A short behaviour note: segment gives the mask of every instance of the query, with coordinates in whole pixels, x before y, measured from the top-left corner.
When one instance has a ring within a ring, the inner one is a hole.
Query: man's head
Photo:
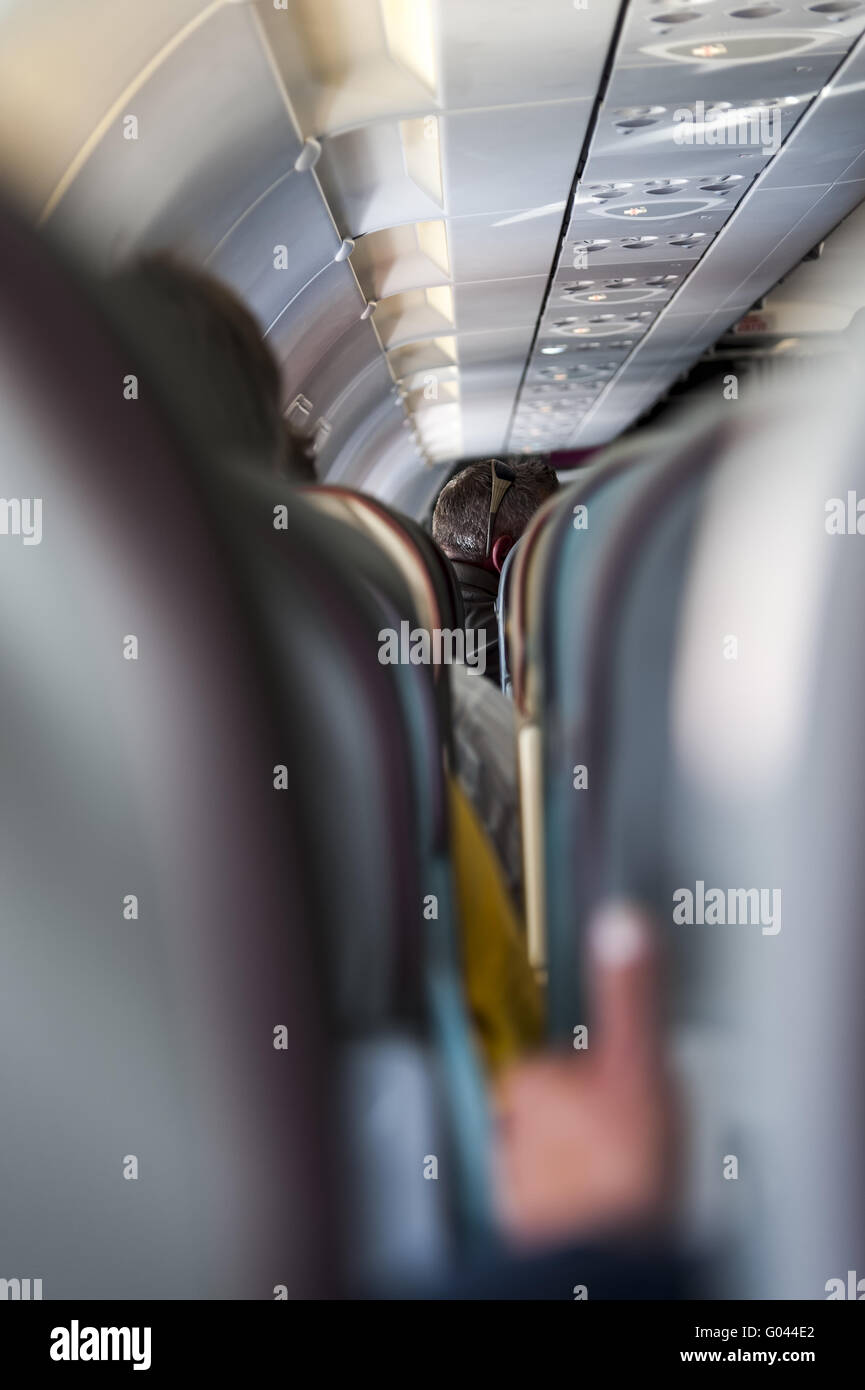
[[[487,531],[492,493],[492,472],[490,460],[473,463],[463,469],[444,486],[436,504],[432,522],[433,537],[450,559],[500,571],[509,550],[525,529],[535,512],[559,486],[555,470],[539,459],[511,462],[515,477],[504,493],[496,518],[490,554],[486,553]]]
[[[234,292],[210,275],[165,254],[146,255],[114,276],[111,285],[112,301],[141,346],[160,365],[162,386],[200,442],[214,454],[238,458],[302,481],[315,479],[288,433],[281,411],[281,385],[279,367],[252,314]]]

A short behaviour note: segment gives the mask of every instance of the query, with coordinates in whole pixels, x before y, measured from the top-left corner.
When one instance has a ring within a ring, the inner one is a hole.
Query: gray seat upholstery
[[[273,791],[273,748],[292,760],[303,742],[281,738],[245,600],[218,544],[181,451],[146,396],[132,404],[122,393],[131,358],[110,336],[82,289],[5,213],[0,217],[3,383],[0,491],[5,499],[40,498],[44,529],[38,546],[11,534],[0,537],[0,672],[4,914],[0,945],[0,1106],[5,1117],[0,1171],[4,1193],[3,1276],[42,1279],[43,1298],[271,1298],[333,1292],[337,1270],[330,1230],[327,1037],[313,952],[311,883],[297,850],[297,804]]]

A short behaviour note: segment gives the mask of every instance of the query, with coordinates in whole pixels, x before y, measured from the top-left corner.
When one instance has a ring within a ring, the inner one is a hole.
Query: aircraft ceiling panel
[[[657,397],[658,372],[674,376],[683,371],[706,349],[712,345],[744,311],[730,308],[709,315],[684,315],[676,325],[672,321],[664,327],[668,335],[664,347],[647,339],[642,348],[648,354],[643,361],[638,350],[627,372],[610,393],[598,399],[586,414],[578,434],[579,447],[592,447],[609,439],[610,416],[618,417],[625,410],[634,418],[650,407]]]
[[[209,270],[227,281],[245,297],[266,328],[333,259],[341,242],[313,174],[292,171],[246,212],[205,261]]]
[[[619,106],[602,109],[593,138],[584,182],[611,182],[639,177],[650,179],[742,172],[752,178],[771,159],[772,151],[768,145],[746,145],[742,148],[731,148],[730,143],[708,143],[705,138],[682,141],[686,123],[676,116],[677,111],[689,109],[694,115],[695,136],[702,133],[697,128],[715,117],[706,105],[701,116],[697,97],[687,104],[665,103],[662,77],[654,70],[646,70],[651,81],[645,92],[646,102],[640,107]],[[778,110],[784,134],[788,133],[801,109],[790,107]],[[642,122],[640,126],[622,126],[622,122]],[[719,125],[725,120],[722,112],[718,117]]]
[[[835,184],[825,191],[818,185],[807,190],[814,200],[811,205],[800,209],[799,219],[793,225],[783,218],[783,209],[788,190],[772,191],[755,197],[755,211],[775,224],[777,234],[775,243],[768,248],[764,260],[745,276],[733,278],[730,288],[729,303],[745,301],[749,304],[772,287],[789,265],[794,264],[857,205],[865,193],[865,181]],[[804,251],[798,253],[800,245]],[[697,292],[698,281],[693,292]]]
[[[840,331],[847,327],[855,311],[865,306],[865,259],[862,255],[863,238],[865,234],[865,202],[856,208],[833,234],[820,258],[805,261],[772,290],[765,302],[765,310],[783,325],[780,331],[786,333],[788,323],[791,333],[817,331],[828,321],[831,331]]]
[[[143,67],[169,46],[210,7],[210,0],[79,0],[38,0],[4,0],[2,7],[2,43],[0,47],[0,142],[5,176],[14,181],[29,211],[38,216],[87,140],[134,83]]]
[[[401,0],[403,28],[392,27],[377,0],[293,0],[286,11],[275,12],[271,0],[257,0],[258,12],[303,128],[329,135],[392,114],[405,115],[432,109],[475,109],[564,100],[584,96],[595,87],[618,11],[616,0],[593,0],[591,10],[547,0],[471,0]],[[520,57],[519,73],[514,70],[514,54]]]
[[[388,360],[396,380],[400,382],[421,373],[437,373],[442,369],[454,370],[456,366],[455,343],[452,338],[430,338],[397,347],[388,353]]]
[[[531,208],[517,213],[497,212],[475,216],[455,217],[448,220],[448,241],[454,282],[491,280],[549,273],[550,264],[556,252],[567,190],[563,189],[561,201],[547,207]]]
[[[837,181],[846,170],[864,170],[862,113],[863,44],[847,58],[843,56],[865,25],[865,9],[840,24],[828,22],[829,11],[797,11],[795,23],[761,4],[728,14],[720,5],[695,7],[677,2],[668,7],[632,2],[567,219],[558,261],[541,315],[510,438],[512,448],[577,447],[604,442],[620,432],[847,213],[865,195],[865,182]],[[533,399],[537,384],[553,388]]]
[[[863,86],[865,82],[865,43],[861,43],[850,56],[837,80],[822,91],[814,106],[815,117],[819,111],[820,120],[807,117],[797,130],[796,139],[782,161],[768,170],[763,185],[768,188],[815,182],[819,183],[865,177]],[[826,129],[831,129],[831,138],[826,138]]]
[[[506,107],[490,111],[449,114],[442,117],[446,210],[450,216],[469,216],[499,210],[503,213],[553,204],[567,196],[573,176],[574,152],[583,141],[592,107],[590,100],[532,106]]]
[[[624,382],[617,388],[616,410],[624,418],[635,418],[648,409],[657,395],[656,380],[650,379]],[[592,416],[590,409],[586,412],[580,434],[580,448],[591,448],[607,444],[610,438],[608,420],[602,415]],[[513,430],[510,442],[511,448],[516,452],[533,453],[543,447],[554,449],[562,447],[552,441],[543,446],[526,431],[519,433]],[[678,364],[680,370],[685,370],[689,358],[681,357]]]
[[[770,63],[781,72],[785,61],[807,66],[828,49],[838,52],[848,49],[865,27],[865,11],[855,2],[850,10],[816,9],[807,4],[747,3],[737,6],[726,0],[691,0],[686,4],[679,0],[666,4],[661,0],[637,0],[628,7],[616,62],[617,69],[656,63],[669,68],[674,83],[677,68],[692,74],[697,86],[724,81],[724,74],[733,68],[766,76]],[[715,97],[710,89],[707,99]]]
[[[460,386],[463,396],[468,396],[474,393],[481,395],[488,395],[497,391],[514,392],[520,384],[524,368],[524,354],[515,354],[511,357],[490,362],[478,362],[470,365],[464,364],[460,373]]]
[[[722,145],[717,147],[676,145],[674,135],[676,127],[672,122],[670,109],[666,126],[660,127],[653,138],[625,147],[611,143],[607,148],[599,148],[586,164],[585,182],[599,183],[678,178],[697,179],[710,176],[722,177],[734,173],[744,175],[750,182],[768,165],[772,150],[750,149],[738,152]]]
[[[763,189],[799,187],[809,183],[825,185],[840,181],[850,181],[865,177],[865,154],[862,150],[862,114],[861,103],[854,119],[857,124],[851,130],[838,130],[838,142],[830,149],[817,150],[804,144],[801,150],[791,151],[786,161],[769,167],[761,184]],[[858,130],[858,140],[854,135],[854,130]]]
[[[354,238],[398,224],[436,219],[442,216],[441,200],[411,177],[406,167],[406,154],[400,122],[385,121],[359,128],[322,141],[322,157],[316,169],[335,220],[345,235]]]
[[[367,298],[377,301],[413,290],[440,285],[448,270],[448,237],[445,223],[440,217],[429,221],[385,228],[359,238],[352,256],[352,264]]]
[[[424,20],[424,0],[400,0],[410,30],[392,34],[389,44],[383,10],[377,0],[290,0],[285,9],[276,10],[272,0],[255,0],[258,16],[304,133],[320,136],[334,134],[392,114],[421,113],[429,108],[432,95],[427,71],[419,69],[424,41],[417,29],[412,36],[411,28]],[[406,42],[415,39],[417,53],[406,52]]]
[[[585,97],[594,87],[605,60],[607,45],[619,9],[614,0],[595,0],[583,9],[570,4],[526,3],[517,0],[445,0],[439,6],[440,43],[445,57],[442,67],[443,102],[448,108],[506,106],[518,101],[561,101]],[[515,81],[514,54],[519,54],[520,76]]]
[[[734,165],[729,174],[719,175],[708,171],[687,177],[677,173],[676,177],[648,178],[641,172],[633,172],[627,180],[592,182],[597,161],[590,158],[573,205],[571,226],[584,221],[586,235],[608,235],[611,224],[628,232],[632,224],[636,206],[647,205],[637,214],[642,228],[651,222],[663,233],[667,224],[685,217],[714,218],[720,223],[727,219],[730,210],[747,192],[752,180],[747,171]]]
[[[671,297],[691,267],[686,261],[664,262],[662,266],[639,267],[632,260],[601,267],[593,264],[590,269],[577,271],[571,267],[557,273],[549,294],[548,312],[553,316],[561,316],[571,312],[582,312],[587,308],[597,306],[599,310],[617,309],[625,305],[646,308],[660,305]]]
[[[434,126],[386,120],[323,140],[323,152],[318,172],[334,216],[347,235],[355,237],[397,224],[438,218],[511,213],[564,202],[572,180],[574,141],[582,140],[592,103],[584,101],[431,116]],[[418,155],[414,166],[415,137],[439,148],[429,152],[429,164]]]
[[[247,9],[232,5],[215,13],[159,64],[104,132],[51,216],[52,226],[101,260],[124,256],[134,249],[166,246],[195,257],[206,255],[262,192],[292,166],[301,146]]]
[[[596,270],[612,273],[614,267],[627,266],[630,276],[642,275],[646,278],[662,273],[661,264],[674,260],[693,262],[701,256],[722,224],[707,224],[689,215],[678,226],[668,225],[662,229],[659,224],[638,226],[632,222],[630,233],[615,223],[607,227],[581,222],[569,227],[565,243],[563,261],[582,276],[581,253],[584,253],[586,274]]]
[[[486,453],[496,455],[504,451],[508,425],[524,369],[524,356],[516,355],[510,359],[464,366],[460,374],[460,388],[463,411],[463,444],[467,456]]]
[[[542,304],[547,282],[547,276],[534,276],[525,278],[456,285],[454,292],[456,328],[459,334],[532,326],[536,320]]]
[[[494,363],[508,360],[522,353],[524,360],[531,343],[535,325],[510,328],[502,331],[496,330],[472,333],[462,337],[459,344],[461,364]]]
[[[473,400],[471,412],[466,412],[462,430],[462,443],[465,457],[482,456],[501,457],[505,450],[508,418],[514,397],[504,394],[487,398],[483,401]]]
[[[731,224],[699,271],[676,298],[675,307],[680,313],[697,306],[694,299],[699,294],[699,306],[719,307],[728,299],[735,303],[752,303],[756,295],[748,296],[747,282],[761,279],[766,273],[761,268],[774,251],[779,249],[786,236],[793,237],[798,245],[801,235],[798,225],[804,212],[818,206],[829,186],[817,185],[808,189],[809,201],[803,206],[802,189],[754,190],[752,207],[755,216],[748,221],[748,257],[744,258],[740,232],[737,236],[735,222]],[[822,210],[815,226],[815,234],[823,218]],[[806,238],[806,250],[813,244]]]
[[[707,336],[715,331],[712,320],[716,319],[720,325],[731,321],[731,316],[741,311],[742,306],[731,305],[708,313],[696,311],[681,313],[677,315],[669,314],[659,321],[656,331],[637,346],[628,364],[627,380],[649,379],[673,355],[686,359],[693,340],[700,340],[700,351],[704,342],[711,343],[713,339]],[[715,338],[723,330],[719,328]]]
[[[597,337],[583,336],[569,340],[546,339],[544,349],[533,357],[526,373],[526,383],[549,388],[543,394],[552,394],[557,390],[567,390],[569,386],[583,381],[596,380],[599,372],[608,370],[612,364],[622,362],[635,344],[635,337],[611,335]]]
[[[731,102],[732,78],[742,90],[744,101],[775,97],[812,98],[830,78],[847,50],[834,32],[829,31],[834,43],[801,57],[796,56],[756,63],[730,64],[699,62],[690,64],[651,59],[639,51],[618,62],[604,98],[612,109],[631,108],[646,104],[648,94],[662,94],[659,98],[665,105],[684,106],[699,98],[707,106],[717,102]]]
[[[389,350],[414,342],[451,334],[454,329],[453,302],[451,292],[446,288],[444,295],[430,294],[423,290],[415,290],[381,300],[376,308],[375,323],[383,344]]]
[[[680,205],[684,210],[675,220],[665,221],[651,217],[656,207],[652,204],[629,204],[634,208],[646,207],[648,215],[630,221],[614,216],[601,219],[578,218],[568,227],[568,239],[574,248],[586,246],[591,264],[602,264],[614,257],[620,260],[628,259],[637,267],[654,260],[666,260],[678,256],[686,260],[702,253],[730,216],[726,207],[697,212],[692,209],[701,205],[698,200],[682,198]]]

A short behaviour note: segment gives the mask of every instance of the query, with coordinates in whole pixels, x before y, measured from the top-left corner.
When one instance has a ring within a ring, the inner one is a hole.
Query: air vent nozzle
[[[728,12],[731,17],[745,20],[764,19],[783,12],[782,7],[769,3],[761,3]]]

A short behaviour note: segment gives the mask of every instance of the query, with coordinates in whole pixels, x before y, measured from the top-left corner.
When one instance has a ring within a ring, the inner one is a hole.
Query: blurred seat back
[[[587,1005],[582,979],[581,934],[594,908],[610,894],[650,898],[662,850],[655,838],[661,826],[668,741],[663,737],[667,674],[690,533],[698,513],[706,470],[718,458],[718,440],[683,436],[660,447],[648,436],[641,451],[594,468],[564,495],[539,549],[529,584],[529,679],[525,694],[538,715],[540,747],[538,761],[550,1030],[559,1040],[572,1036],[574,1026],[585,1021]],[[618,661],[628,661],[635,727],[622,729],[608,687]],[[607,818],[630,815],[639,806],[631,854],[618,852]],[[633,626],[632,612],[639,611],[639,626]],[[649,583],[643,569],[654,564]]]
[[[665,911],[686,887],[694,896],[694,923],[672,927],[681,982],[674,1006],[683,1065],[690,1081],[702,1182],[695,1185],[695,1218],[726,1253],[711,1290],[716,1296],[790,1299],[847,1296],[848,1270],[861,1270],[865,1233],[865,1103],[856,1063],[865,1042],[865,936],[862,925],[865,812],[865,752],[862,715],[865,669],[860,633],[865,556],[855,508],[865,493],[864,410],[860,362],[835,360],[827,368],[814,363],[809,391],[798,378],[766,388],[735,417],[735,436],[711,484],[695,541],[677,634],[668,713],[671,755]],[[722,922],[699,925],[699,886],[726,893]],[[738,1179],[718,1184],[719,1154],[738,1157]]]
[[[414,941],[429,1005],[432,1034],[442,1060],[442,1074],[458,1173],[455,1193],[462,1229],[469,1239],[487,1240],[489,1224],[487,1113],[477,1059],[466,1015],[459,922],[453,883],[446,774],[452,742],[448,666],[405,662],[381,665],[379,634],[384,627],[456,631],[462,624],[461,599],[449,564],[422,529],[376,500],[343,488],[320,487],[303,491],[303,503],[330,532],[332,553],[339,556],[355,587],[380,613],[365,631],[366,656],[378,666],[377,675],[401,696],[404,712],[387,720],[390,755],[401,759],[404,773],[414,780],[414,814],[401,817],[402,834],[413,838],[418,851],[413,908],[404,918],[404,930]],[[400,857],[398,849],[384,864],[391,865]]]
[[[862,1045],[861,837],[865,815],[861,735],[862,658],[849,636],[865,561],[856,536],[826,534],[826,502],[865,494],[861,448],[863,418],[856,378],[837,371],[806,400],[792,388],[730,410],[728,403],[698,403],[678,434],[655,448],[647,434],[645,464],[597,470],[561,502],[527,572],[529,625],[521,700],[526,719],[537,721],[537,769],[552,1031],[561,1040],[592,1018],[584,974],[586,926],[594,906],[611,895],[636,898],[653,909],[662,930],[670,980],[671,1050],[683,1084],[684,1235],[711,1260],[708,1290],[721,1297],[825,1297],[826,1282],[855,1267],[864,1229],[861,1174],[865,1143],[862,1091],[846,1062]]]
[[[304,856],[316,868],[317,916],[328,943],[337,1035],[350,1042],[348,1102],[364,1145],[359,1165],[377,1192],[358,1201],[368,1233],[378,1224],[379,1255],[373,1272],[386,1278],[390,1252],[422,1222],[405,1222],[399,1194],[448,1220],[450,1248],[488,1238],[488,1126],[479,1064],[466,1011],[451,866],[441,707],[433,667],[405,662],[381,663],[379,633],[405,621],[420,626],[419,606],[432,591],[411,557],[413,590],[387,549],[356,523],[344,500],[316,490],[302,495],[244,471],[219,480],[219,512],[231,532],[273,652],[273,678],[286,719],[306,733],[308,755],[318,770],[306,810]],[[428,1225],[405,1259],[444,1258],[443,1236]],[[427,1098],[391,1105],[410,1072]],[[442,1166],[438,1182],[423,1181],[424,1156],[434,1155]],[[429,1116],[424,1142],[407,1124],[412,1112]],[[388,523],[388,544],[404,545],[398,526]],[[379,1223],[370,1216],[370,1204],[378,1203]]]
[[[429,535],[414,521],[370,496],[339,486],[319,486],[302,490],[304,497],[315,509],[342,521],[370,539],[382,554],[387,556],[410,594],[410,609],[402,598],[401,620],[409,622],[409,631],[417,627],[428,632],[460,631],[464,623],[462,596],[452,566]],[[452,751],[452,735],[448,668],[442,664],[432,664],[432,669],[441,724],[441,739],[450,759]],[[383,582],[379,568],[366,578],[378,586]]]
[[[310,878],[317,941],[324,955],[331,1024],[340,1049],[344,1122],[356,1155],[351,1182],[353,1272],[362,1277],[388,1278],[399,1268],[443,1258],[447,1247],[487,1236],[487,1121],[480,1072],[465,1006],[452,884],[443,750],[449,733],[447,680],[436,680],[435,667],[381,662],[381,630],[417,625],[425,608],[437,619],[438,594],[448,598],[437,570],[428,571],[410,534],[385,508],[366,506],[363,498],[314,489],[304,494],[240,460],[231,469],[208,459],[199,478],[209,510],[250,600],[253,621],[268,654],[270,683],[281,715],[280,739],[273,745],[273,766],[285,768],[286,789],[299,806],[298,848]],[[137,346],[149,379],[159,384],[166,371],[183,372],[163,337],[139,332]],[[425,1154],[442,1163],[438,1182],[422,1181]],[[300,748],[291,760],[283,753],[296,739]]]
[[[348,521],[373,539],[390,556],[412,590],[419,621],[427,628],[461,626],[463,621],[462,598],[452,567],[432,538],[416,521],[368,495],[333,484],[301,489],[303,497],[318,509]]]
[[[46,1296],[267,1297],[339,1291],[342,1277],[387,1283],[402,1269],[428,1272],[485,1224],[485,1111],[455,962],[439,726],[430,674],[380,665],[375,634],[410,603],[398,572],[370,541],[319,515],[277,481],[206,458],[164,401],[163,372],[184,372],[165,345],[107,320],[31,237],[3,221],[8,264],[16,271],[4,289],[6,355],[10,361],[3,488],[6,499],[40,497],[46,529],[39,547],[1,536],[6,709],[2,757],[9,834],[3,849],[12,927],[4,937],[5,1058],[17,1036],[33,1066],[3,1071],[3,1108],[20,1119],[3,1168],[21,1214],[6,1248],[26,1279],[29,1252],[39,1250]],[[379,564],[383,579],[374,592],[354,579]],[[83,1222],[93,1237],[86,1263],[75,1252]],[[441,921],[426,921],[425,894],[439,895]],[[80,1096],[81,1131],[61,1118]],[[442,1165],[438,1182],[423,1181],[428,1155]],[[45,382],[61,381],[46,410]],[[52,337],[38,336],[51,312]]]
[[[583,802],[569,798],[564,823],[550,814],[549,799],[561,785],[574,790],[574,770],[580,760],[571,756],[584,717],[577,704],[594,599],[588,577],[597,569],[600,554],[640,455],[634,450],[609,468],[596,464],[537,513],[526,532],[514,568],[510,614],[511,673],[519,724],[518,737],[527,927],[532,964],[548,972],[550,1029],[557,1036],[562,1028],[561,1011],[568,1018],[573,1009],[574,967],[574,914],[579,906],[572,901],[569,879],[573,845],[580,843],[580,830],[572,823],[582,815]]]
[[[0,490],[5,501],[39,499],[42,535],[0,534],[2,867],[5,924],[0,939],[0,1102],[5,1119],[0,1171],[5,1196],[3,1276],[42,1279],[44,1298],[233,1299],[315,1296],[335,1291],[338,1267],[330,1225],[329,1063],[313,939],[309,875],[296,850],[302,801],[274,793],[272,766],[277,745],[288,763],[303,759],[303,730],[281,731],[253,624],[184,457],[152,398],[126,399],[134,366],[81,288],[6,212],[0,213],[2,380]]]

